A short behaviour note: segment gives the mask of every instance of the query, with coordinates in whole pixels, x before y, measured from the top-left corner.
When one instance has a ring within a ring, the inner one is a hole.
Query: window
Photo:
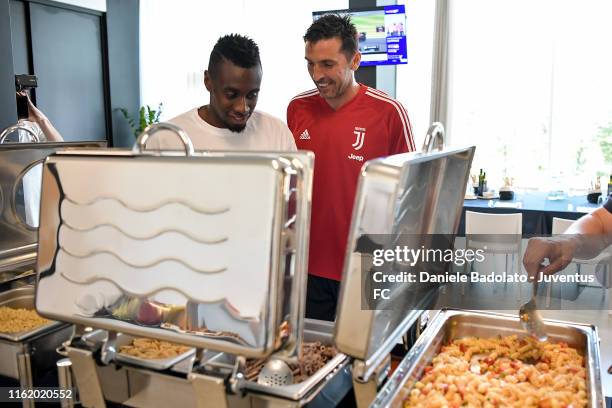
[[[490,187],[498,189],[504,176],[513,177],[517,187],[550,189],[554,180],[562,180],[564,189],[586,189],[595,176],[610,173],[612,161],[612,55],[609,42],[612,37],[612,27],[608,22],[612,9],[612,1],[594,0],[586,2],[545,0],[463,0],[451,3],[449,58],[449,99],[450,119],[447,125],[449,136],[453,144],[475,144],[477,148],[472,171],[477,174],[481,167],[487,172]]]
[[[397,65],[396,84],[396,98],[405,106],[413,127],[413,133],[417,150],[421,147],[426,132],[430,124],[430,110],[433,44],[434,38],[434,24],[435,2],[430,0],[411,0],[409,1],[398,1],[398,4],[406,4],[406,28],[408,55],[408,65]]]

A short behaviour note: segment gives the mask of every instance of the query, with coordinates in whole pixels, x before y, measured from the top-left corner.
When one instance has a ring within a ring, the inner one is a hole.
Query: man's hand
[[[574,257],[575,252],[578,245],[577,238],[572,236],[559,236],[552,238],[532,238],[528,241],[528,245],[523,260],[523,264],[528,274],[532,278],[536,277],[540,272],[548,275],[560,271],[567,267]],[[544,266],[543,262],[545,259],[549,259],[549,264]]]

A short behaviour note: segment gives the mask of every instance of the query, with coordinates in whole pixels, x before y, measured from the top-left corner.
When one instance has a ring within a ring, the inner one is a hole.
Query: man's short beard
[[[246,128],[246,124],[244,125],[238,126],[234,126],[227,124],[227,128],[232,132],[237,133],[241,133]]]

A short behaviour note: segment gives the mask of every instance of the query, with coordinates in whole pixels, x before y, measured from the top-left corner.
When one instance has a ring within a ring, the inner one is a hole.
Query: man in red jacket
[[[370,159],[415,150],[410,121],[404,108],[399,102],[382,92],[356,82],[353,73],[359,66],[361,55],[358,49],[357,31],[350,18],[332,14],[321,17],[309,27],[304,37],[306,59],[309,73],[317,88],[299,94],[292,99],[287,110],[287,123],[294,136],[298,148],[315,152],[315,163],[310,242],[309,271],[306,315],[311,318],[334,320],[347,241],[358,177],[363,164]]]

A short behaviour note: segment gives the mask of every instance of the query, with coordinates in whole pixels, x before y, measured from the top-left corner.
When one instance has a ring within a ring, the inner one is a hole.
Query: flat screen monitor
[[[357,30],[359,51],[362,53],[361,66],[406,64],[407,60],[406,25],[405,5],[391,5],[360,9],[321,11],[313,12],[313,21],[324,15],[333,13],[343,15],[349,14]]]

